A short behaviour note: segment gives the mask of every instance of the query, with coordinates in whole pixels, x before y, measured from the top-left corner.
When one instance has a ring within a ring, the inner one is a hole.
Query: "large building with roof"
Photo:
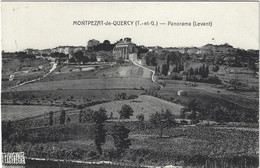
[[[137,53],[138,51],[136,47],[136,44],[135,44],[131,42],[131,38],[124,38],[124,40],[122,40],[118,43],[116,45],[113,50],[113,55],[114,53],[115,58],[132,59],[137,57]]]

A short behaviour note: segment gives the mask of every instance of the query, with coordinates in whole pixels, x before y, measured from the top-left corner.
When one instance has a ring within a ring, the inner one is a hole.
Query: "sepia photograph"
[[[259,168],[259,2],[82,2],[1,2],[1,138],[2,167],[7,168],[181,168]]]

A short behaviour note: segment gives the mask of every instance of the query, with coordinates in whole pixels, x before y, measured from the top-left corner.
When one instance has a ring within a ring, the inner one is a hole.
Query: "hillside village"
[[[75,64],[79,65],[92,64],[100,62],[119,62],[125,60],[134,61],[141,65],[150,67],[156,73],[159,78],[166,78],[183,80],[184,79],[190,81],[212,83],[220,83],[221,81],[229,85],[229,89],[237,89],[231,84],[236,78],[226,78],[221,71],[224,70],[228,74],[251,74],[254,76],[258,76],[259,64],[259,50],[245,50],[234,47],[228,44],[217,45],[207,44],[201,47],[169,47],[163,48],[159,46],[149,46],[137,45],[131,41],[131,38],[123,38],[112,44],[107,39],[102,43],[95,39],[89,40],[86,47],[80,46],[61,46],[50,49],[45,49],[41,50],[35,49],[27,49],[21,52],[9,53],[2,52],[4,63],[12,62],[12,57],[15,57],[23,59],[31,59],[29,58],[43,59],[55,62],[59,64]],[[3,67],[3,75],[9,75],[9,79],[13,81],[16,72],[22,69],[18,67],[20,69],[10,69],[7,67]],[[31,71],[41,71],[44,66],[40,65],[31,69]],[[215,72],[213,77],[208,75],[209,71]],[[204,73],[203,71],[208,71]]]
[[[218,45],[209,44],[199,47],[167,47],[138,45],[128,37],[112,43],[108,40],[101,42],[95,39],[89,40],[87,46],[60,46],[50,49],[27,49],[23,51],[9,52],[2,51],[2,99],[3,151],[25,151],[28,157],[33,157],[92,161],[107,160],[134,164],[134,166],[147,165],[160,165],[164,164],[187,167],[206,166],[225,167],[236,167],[241,164],[256,167],[258,158],[259,92],[259,50],[246,50],[234,47],[227,43]],[[120,131],[125,133],[122,140],[126,145],[116,145],[115,139]]]

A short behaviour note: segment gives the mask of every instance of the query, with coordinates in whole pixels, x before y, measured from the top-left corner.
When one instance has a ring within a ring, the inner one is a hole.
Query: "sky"
[[[63,45],[82,46],[87,46],[88,39],[96,39],[101,42],[108,40],[113,43],[122,38],[129,36],[136,45],[171,47],[188,47],[192,46],[199,47],[209,43],[214,44],[221,44],[228,43],[235,47],[246,49],[259,49],[259,2],[253,2],[188,2],[174,2],[138,2],[134,3],[104,2],[97,3],[91,2],[79,2],[75,3],[65,2],[61,3],[41,2],[19,2],[2,2],[1,34],[2,50],[9,51],[20,51],[28,48],[41,49],[52,48]],[[130,26],[109,26],[73,25],[73,21],[83,21],[81,20],[94,21],[133,21],[134,25]],[[168,26],[168,21],[173,22],[211,22],[213,26]],[[140,23],[155,21],[153,23],[166,23],[165,25],[151,26],[135,26],[136,20]]]

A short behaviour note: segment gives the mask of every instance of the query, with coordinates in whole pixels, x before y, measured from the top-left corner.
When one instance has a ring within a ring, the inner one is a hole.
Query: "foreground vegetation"
[[[71,117],[67,111],[65,117],[63,117],[65,112],[60,112],[53,116],[54,123],[46,125],[41,121],[50,119],[39,118],[37,123],[30,122],[36,119],[30,119],[11,122],[3,122],[3,151],[25,151],[27,157],[34,157],[83,160],[107,160],[128,163],[151,165],[165,165],[169,164],[196,167],[201,167],[202,165],[220,167],[258,167],[258,153],[259,147],[258,138],[259,134],[257,129],[237,129],[233,127],[221,126],[178,126],[173,123],[164,128],[163,136],[159,136],[161,132],[153,121],[146,122],[142,120],[134,122],[123,122],[119,123],[109,121],[103,122],[108,119],[103,115],[105,111],[101,109],[101,118],[95,111],[89,110],[86,114],[74,113],[74,117],[78,120],[73,122],[64,119]],[[121,125],[126,129],[130,131],[128,145],[123,151],[115,145],[116,125]],[[29,128],[25,125],[31,124]],[[169,110],[167,115],[171,115]],[[99,131],[104,132],[99,135]],[[100,144],[99,149],[96,144]],[[118,151],[122,152],[119,156]]]

